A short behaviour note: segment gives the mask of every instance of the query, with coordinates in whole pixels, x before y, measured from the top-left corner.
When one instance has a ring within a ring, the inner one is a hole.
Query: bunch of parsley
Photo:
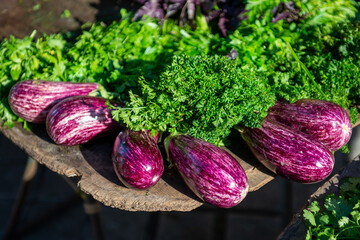
[[[306,240],[315,239],[330,239],[334,240],[339,239],[360,239],[360,178],[352,177],[344,178],[340,187],[340,192],[338,196],[334,194],[327,195],[324,199],[324,203],[321,207],[318,201],[313,201],[308,208],[303,211],[303,215],[307,228]]]
[[[152,80],[144,79],[140,82],[143,94],[139,95],[131,94],[131,100],[125,108],[118,108],[114,112],[115,119],[126,124],[130,128],[136,130],[143,129],[185,133],[200,138],[218,145],[223,145],[225,137],[229,134],[232,127],[239,124],[250,127],[260,127],[269,107],[275,103],[275,97],[268,84],[265,76],[257,73],[249,67],[240,68],[236,62],[224,56],[193,56],[182,55],[174,57],[172,63],[157,78]]]

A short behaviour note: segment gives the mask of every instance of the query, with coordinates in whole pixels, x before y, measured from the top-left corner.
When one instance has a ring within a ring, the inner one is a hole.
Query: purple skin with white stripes
[[[46,124],[47,131],[49,135],[55,143],[68,146],[76,145],[85,143],[95,138],[104,136],[118,132],[122,127],[112,117],[111,111],[106,104],[106,99],[98,97],[84,96],[76,96],[67,98],[56,104],[48,113]]]
[[[134,131],[126,129],[121,131],[117,137],[114,144],[112,158],[114,169],[118,177],[124,185],[128,187],[142,190],[147,189],[155,185],[159,180],[163,174],[164,166],[162,155],[157,145],[156,140],[148,131]]]
[[[169,136],[165,143],[169,158],[176,166],[180,174],[190,189],[199,197],[206,202],[215,206],[223,208],[227,208],[235,206],[243,200],[247,194],[249,187],[247,177],[244,170],[236,159],[229,153],[223,149],[200,139],[197,139],[188,135],[177,135],[173,136]]]
[[[302,99],[292,104],[277,102],[274,106],[269,109],[267,118],[272,119],[293,128],[310,135],[325,145],[330,151],[336,151],[345,145],[350,139],[352,132],[352,125],[348,113],[340,106],[331,102],[322,100]]]
[[[246,128],[242,129],[242,137],[247,143],[251,150],[258,160],[264,164],[267,168],[274,172],[291,180],[302,183],[314,183],[324,180],[332,171],[334,164],[334,157],[331,151],[327,149],[324,145],[314,139],[309,138],[309,135],[288,127],[278,122],[273,122],[265,117],[262,128]]]
[[[11,90],[8,98],[10,107],[16,115],[29,122],[38,123],[45,123],[47,114],[54,105],[65,98],[78,95],[87,95],[91,92],[96,90],[100,86],[96,83],[81,83],[59,82],[36,80],[25,80],[14,85]]]

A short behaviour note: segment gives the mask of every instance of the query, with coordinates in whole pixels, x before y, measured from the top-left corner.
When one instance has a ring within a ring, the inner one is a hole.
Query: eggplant
[[[123,184],[128,187],[142,190],[147,189],[153,186],[158,182],[162,175],[164,170],[164,165],[162,156],[155,137],[153,137],[149,131],[133,131],[129,129],[121,130],[114,143],[112,156],[113,166],[118,177]]]
[[[269,108],[267,118],[271,119],[310,135],[325,145],[330,151],[335,151],[346,145],[350,138],[352,133],[352,125],[348,113],[340,106],[332,102],[322,100],[306,99],[302,99],[291,104],[282,102],[277,102],[273,107]]]
[[[24,80],[14,85],[11,90],[8,97],[9,104],[12,110],[16,115],[29,122],[38,123],[45,123],[47,114],[54,105],[67,97],[79,95],[87,95],[97,90],[100,85],[96,83],[80,83],[60,82],[37,80]]]
[[[47,133],[55,143],[68,146],[83,144],[97,137],[101,137],[115,133],[117,134],[121,127],[119,123],[112,119],[111,111],[106,104],[107,100],[101,97],[83,96],[76,96],[74,97],[70,97],[63,100],[56,104],[48,113],[46,121],[46,125]],[[121,105],[116,103],[112,102],[113,105]]]
[[[321,181],[331,174],[334,164],[334,157],[331,151],[321,143],[304,133],[277,122],[265,118],[261,128],[242,128],[240,132],[242,136],[257,159],[270,170],[282,176],[294,181],[302,183],[313,183]]]
[[[247,177],[244,170],[236,159],[228,152],[224,149],[216,146],[203,140],[187,135],[176,135],[167,137],[165,144],[169,159],[173,162],[185,182],[188,186],[199,198],[208,203],[218,207],[225,208],[233,207],[242,201],[248,193],[249,186]]]

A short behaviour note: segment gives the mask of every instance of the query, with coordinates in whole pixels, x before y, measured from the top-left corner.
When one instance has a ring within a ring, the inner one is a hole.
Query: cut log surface
[[[296,240],[301,240],[305,239],[306,233],[306,228],[303,216],[302,217],[303,210],[309,206],[312,201],[319,201],[322,205],[323,199],[326,195],[334,193],[334,194],[338,194],[339,186],[342,178],[349,177],[360,177],[360,161],[358,156],[343,169],[337,174],[333,176],[330,180],[326,182],[314,193],[310,197],[307,202],[294,216],[292,220],[286,228],[282,231],[277,240],[285,240],[289,239]]]
[[[204,203],[189,190],[175,169],[169,167],[165,159],[166,166],[162,179],[153,187],[146,191],[132,189],[125,187],[118,179],[113,169],[111,158],[112,147],[116,136],[98,139],[83,145],[68,147],[55,144],[47,135],[44,125],[32,125],[32,131],[24,130],[22,126],[19,122],[15,127],[10,128],[0,127],[0,132],[23,150],[31,157],[40,163],[45,165],[51,170],[59,174],[69,177],[79,177],[78,185],[80,189],[105,205],[124,210],[133,211],[190,211],[200,206]],[[242,140],[238,137],[234,137],[231,141],[231,146],[227,149],[234,154],[244,169],[247,175],[250,187],[249,191],[254,191],[260,188],[273,179],[275,175],[264,167],[255,159]],[[233,136],[237,136],[235,132]]]

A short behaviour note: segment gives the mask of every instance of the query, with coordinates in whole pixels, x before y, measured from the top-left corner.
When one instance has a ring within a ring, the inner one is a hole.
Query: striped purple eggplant
[[[334,157],[331,151],[315,139],[310,138],[309,135],[288,127],[282,124],[265,118],[261,128],[243,128],[241,132],[243,138],[247,143],[256,158],[272,171],[291,180],[303,183],[314,183],[325,179],[332,171],[334,164]]]
[[[8,101],[9,99],[9,104],[14,113],[26,121],[36,123],[45,123],[47,114],[56,103],[67,97],[79,95],[86,95],[98,89],[100,85],[95,83],[81,83],[59,82],[36,80],[26,80],[18,83],[13,86],[9,94]]]
[[[46,122],[47,131],[49,135],[55,143],[69,146],[81,144],[85,143],[93,139],[93,138],[115,133],[117,134],[121,127],[112,117],[111,111],[106,104],[106,99],[98,97],[86,96],[76,96],[74,97],[70,97],[63,100],[58,103],[49,111]]]
[[[114,169],[118,177],[125,186],[137,189],[148,189],[156,184],[162,176],[164,168],[163,159],[160,150],[157,145],[156,139],[147,131],[134,131],[127,129],[125,129],[118,134],[114,144],[112,158]]]
[[[228,208],[236,205],[244,199],[248,192],[249,187],[247,177],[244,170],[239,163],[230,153],[223,149],[207,142],[187,135],[176,135],[167,137],[165,144],[169,159],[175,164],[180,174],[190,189],[199,197],[206,202],[215,206],[224,208]]]
[[[332,102],[321,100],[303,99],[291,104],[281,102],[277,102],[274,106],[269,109],[267,118],[280,122],[290,127],[310,135],[325,145],[330,151],[336,151],[345,145],[350,139],[352,132],[351,122],[348,114],[342,107]]]

